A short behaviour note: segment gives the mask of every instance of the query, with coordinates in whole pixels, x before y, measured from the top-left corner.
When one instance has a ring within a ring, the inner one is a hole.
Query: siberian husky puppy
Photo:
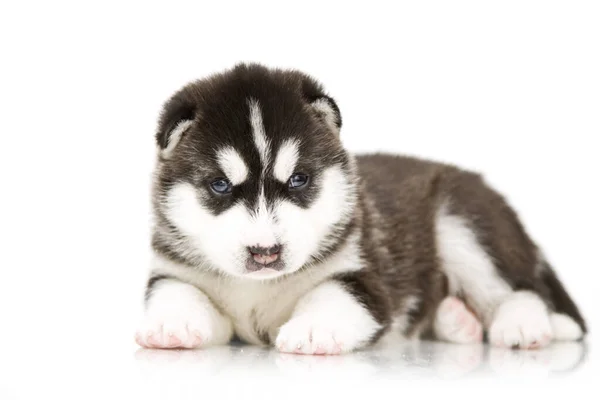
[[[486,337],[493,346],[528,348],[544,347],[553,340],[579,340],[586,332],[586,323],[539,247],[532,240],[507,202],[477,174],[449,165],[416,158],[385,154],[351,155],[344,148],[340,139],[342,120],[338,106],[318,82],[300,71],[273,69],[255,64],[240,64],[231,69],[191,83],[180,89],[164,105],[155,137],[158,149],[153,186],[153,259],[146,288],[145,313],[135,338],[140,346],[155,348],[194,348],[228,343],[233,337],[254,345],[272,345],[281,351],[309,354],[334,354],[350,352],[376,343],[384,334],[393,332],[409,339],[431,338],[458,343],[480,342]]]

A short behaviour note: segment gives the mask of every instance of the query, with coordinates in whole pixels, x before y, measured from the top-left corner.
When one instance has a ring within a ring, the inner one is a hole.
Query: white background
[[[243,61],[258,61],[271,66],[299,68],[319,78],[338,101],[344,120],[342,139],[352,151],[388,150],[448,161],[483,172],[521,214],[527,228],[544,249],[589,322],[592,334],[599,325],[598,300],[600,197],[597,187],[600,168],[597,137],[600,132],[600,13],[597,1],[489,1],[331,2],[230,2],[214,1],[125,2],[3,1],[0,6],[0,182],[2,190],[0,213],[0,339],[0,398],[93,397],[103,391],[143,394],[146,380],[134,360],[133,332],[138,319],[148,259],[149,186],[154,154],[153,134],[161,103],[184,83]],[[588,383],[599,363],[592,350],[586,368],[569,385]],[[200,384],[194,398],[206,397]],[[255,393],[269,386],[256,383]],[[456,385],[458,395],[466,386]]]

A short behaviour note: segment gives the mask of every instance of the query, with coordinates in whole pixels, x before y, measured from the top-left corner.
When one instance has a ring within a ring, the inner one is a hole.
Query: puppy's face
[[[167,101],[160,120],[158,133],[159,157],[155,187],[155,209],[164,228],[179,239],[171,245],[173,251],[202,258],[204,266],[231,275],[259,279],[268,279],[290,273],[325,257],[335,249],[347,233],[355,203],[353,162],[342,147],[338,137],[341,121],[339,111],[332,99],[325,95],[319,84],[303,74],[293,71],[272,70],[256,65],[241,65],[229,71],[186,86]]]

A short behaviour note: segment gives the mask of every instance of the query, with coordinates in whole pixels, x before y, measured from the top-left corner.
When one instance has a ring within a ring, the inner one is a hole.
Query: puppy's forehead
[[[300,139],[303,132],[285,131],[284,114],[276,124],[265,125],[264,113],[260,101],[253,97],[247,99],[247,124],[234,137],[230,144],[221,142],[215,148],[218,164],[234,185],[238,185],[251,178],[259,178],[263,182],[268,175],[282,182],[286,182],[297,166],[300,154]],[[298,119],[298,116],[291,115],[290,119]]]
[[[249,144],[254,143],[257,131],[260,131],[270,144],[278,145],[288,137],[301,134],[305,131],[314,127],[314,122],[304,104],[300,95],[288,89],[274,88],[268,92],[264,87],[262,91],[252,90],[246,90],[243,86],[230,95],[225,91],[199,107],[199,117],[198,121],[203,135],[216,145],[226,144],[242,150],[249,150]]]
[[[290,88],[264,81],[257,86],[233,81],[226,85],[219,91],[221,94],[208,99],[199,107],[198,130],[196,140],[200,141],[200,146],[211,152],[221,168],[232,170],[231,166],[237,164],[240,169],[248,172],[237,174],[237,181],[243,176],[247,177],[260,175],[259,171],[267,166],[272,169],[281,149],[285,149],[286,154],[292,154],[297,160],[302,152],[300,143],[311,142],[314,138],[314,131],[318,130],[319,126],[309,112],[301,95]]]

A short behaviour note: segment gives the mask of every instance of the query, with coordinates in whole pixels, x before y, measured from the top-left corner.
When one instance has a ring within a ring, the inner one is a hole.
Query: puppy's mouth
[[[275,245],[267,248],[258,246],[253,246],[248,248],[249,255],[246,264],[247,271],[255,274],[260,272],[261,275],[268,274],[271,272],[282,271],[284,264],[281,258],[282,248],[280,245]]]

